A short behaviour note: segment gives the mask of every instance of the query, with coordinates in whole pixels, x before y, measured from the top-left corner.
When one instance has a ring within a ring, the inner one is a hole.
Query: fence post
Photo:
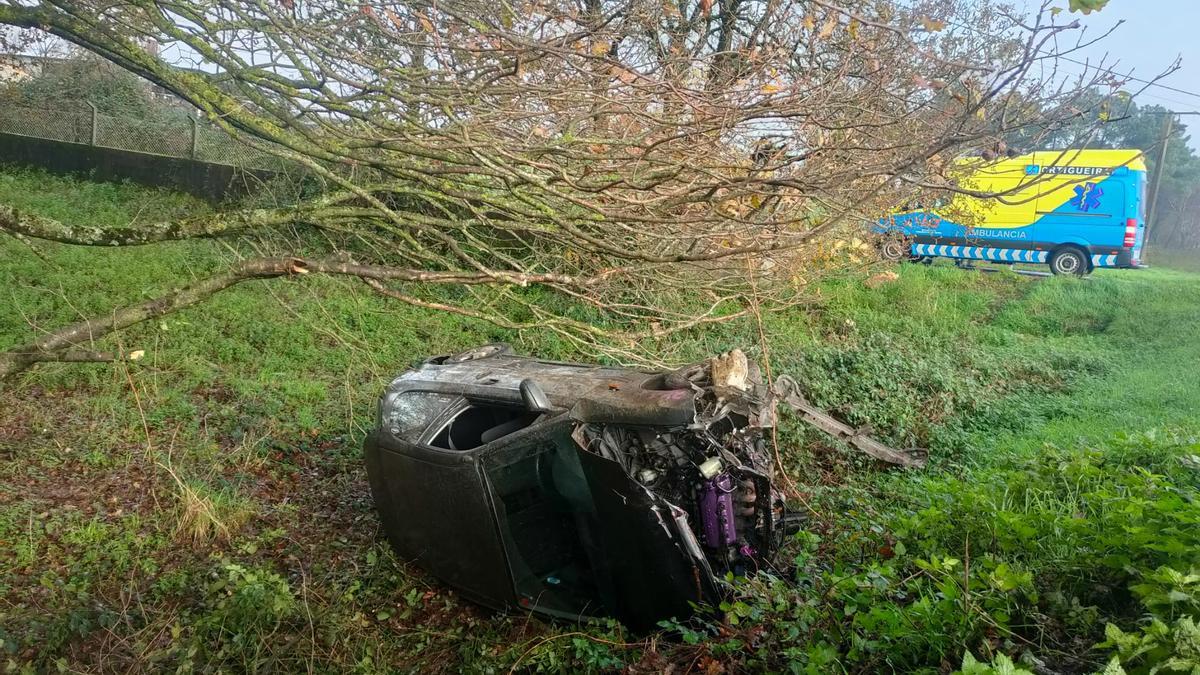
[[[98,143],[98,107],[89,101],[87,104],[90,107],[91,113],[90,145],[95,147]]]
[[[190,131],[190,158],[194,160],[197,159],[198,141],[198,120],[194,117],[189,115],[188,120],[189,118],[191,124]]]

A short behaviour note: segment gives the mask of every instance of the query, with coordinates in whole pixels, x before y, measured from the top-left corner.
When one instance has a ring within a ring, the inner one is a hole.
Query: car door
[[[447,415],[464,405],[463,398],[432,392],[408,391],[399,393],[402,413],[399,424],[381,419],[381,427],[366,440],[366,459],[371,488],[384,530],[400,558],[419,565],[478,603],[500,608],[514,601],[502,546],[495,526],[490,497],[483,481],[477,451],[462,452],[431,447],[423,441]]]
[[[494,442],[484,449],[482,463],[519,606],[568,619],[602,615],[611,612],[612,582],[604,570],[606,556],[612,552],[601,551],[596,534],[596,515],[590,488],[582,470],[571,433],[574,423],[564,414],[559,413]]]
[[[713,602],[718,596],[711,570],[682,512],[631,479],[619,464],[580,447],[572,436],[576,423],[563,414],[498,441],[485,455],[483,462],[520,606],[564,618],[613,615],[635,630],[651,629],[663,618],[689,616],[693,603]]]

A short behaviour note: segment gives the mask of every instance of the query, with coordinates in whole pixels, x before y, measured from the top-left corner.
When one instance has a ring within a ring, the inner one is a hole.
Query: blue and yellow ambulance
[[[883,235],[881,249],[885,258],[927,261],[937,257],[1008,264],[1019,263],[1047,263],[1055,274],[1084,275],[1098,267],[1138,268],[1145,228],[1146,166],[1140,150],[1098,149],[1094,150],[1040,151],[1000,160],[968,159],[959,161],[951,172],[960,192],[945,202],[892,215],[881,220],[876,229]]]

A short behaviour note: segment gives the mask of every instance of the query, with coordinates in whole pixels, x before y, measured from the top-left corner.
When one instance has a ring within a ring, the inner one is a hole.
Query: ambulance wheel
[[[1085,276],[1089,271],[1087,258],[1083,251],[1074,247],[1067,246],[1055,250],[1049,259],[1049,263],[1052,273],[1056,275],[1064,275]]]

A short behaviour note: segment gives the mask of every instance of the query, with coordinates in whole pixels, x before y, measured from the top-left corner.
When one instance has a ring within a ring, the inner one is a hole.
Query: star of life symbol
[[[1088,182],[1081,185],[1074,186],[1074,191],[1076,196],[1071,199],[1069,203],[1080,211],[1087,212],[1096,209],[1100,207],[1100,199],[1103,195],[1103,190],[1096,183]]]

